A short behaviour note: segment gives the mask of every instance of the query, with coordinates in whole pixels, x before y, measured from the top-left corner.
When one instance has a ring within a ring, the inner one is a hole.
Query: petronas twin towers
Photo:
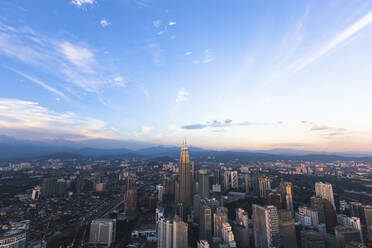
[[[179,189],[178,196],[178,203],[182,203],[184,208],[187,209],[189,208],[191,204],[190,183],[190,165],[188,147],[186,141],[184,141],[182,145],[180,156],[179,177],[179,186],[178,191]]]

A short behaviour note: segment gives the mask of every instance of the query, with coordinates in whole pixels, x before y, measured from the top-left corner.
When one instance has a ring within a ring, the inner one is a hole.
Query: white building
[[[277,209],[275,206],[269,205],[265,207],[258,205],[254,204],[252,205],[253,211],[252,217],[253,221],[253,229],[255,244],[255,248],[279,248],[280,246],[279,220]]]
[[[91,222],[90,227],[89,243],[93,245],[103,245],[107,247],[110,247],[113,242],[115,242],[116,227],[116,220],[112,219],[104,218],[100,219],[96,219]]]
[[[334,199],[333,188],[332,190],[332,185],[328,183],[318,182],[316,182],[315,185],[316,196],[318,196],[324,199],[325,199],[329,200],[332,205],[335,211],[336,209]]]

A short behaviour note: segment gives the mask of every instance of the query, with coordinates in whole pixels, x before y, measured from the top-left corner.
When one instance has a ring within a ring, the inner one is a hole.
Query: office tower
[[[56,194],[57,186],[57,179],[55,178],[45,178],[42,185],[41,192],[43,196],[50,196]]]
[[[91,222],[90,227],[89,243],[92,245],[104,245],[108,247],[110,247],[112,243],[116,242],[115,241],[116,227],[116,220],[112,219],[96,219]]]
[[[216,210],[216,211],[213,216],[213,221],[214,225],[213,236],[216,237],[221,237],[222,239],[222,231],[223,223],[227,222],[228,220],[228,209],[224,207],[218,207]]]
[[[270,190],[271,190],[271,183],[269,178],[265,177],[260,177],[259,180],[259,193],[261,198],[265,198],[266,200],[267,196],[267,191]]]
[[[319,218],[318,211],[315,209],[307,207],[299,207],[298,210],[298,214],[296,214],[296,216],[299,220],[301,223],[303,227],[314,227],[316,228],[319,224]]]
[[[200,194],[194,194],[193,201],[193,216],[196,221],[200,220],[199,219],[200,209],[200,203],[201,199],[199,195]]]
[[[339,242],[341,246],[341,248],[344,248],[346,244],[347,244],[352,241],[354,241],[361,242],[359,230],[349,227],[339,225],[335,227],[335,236],[336,238]]]
[[[231,171],[225,171],[224,174],[224,189],[225,191],[230,190],[230,189],[231,183],[230,185],[231,179]]]
[[[305,231],[301,231],[301,248],[325,248],[326,246],[324,234],[319,233],[312,230],[303,230]]]
[[[297,246],[296,237],[296,233],[294,220],[292,216],[292,212],[293,211],[281,209],[283,210],[279,210],[279,226],[280,240],[280,244],[282,248],[296,248]]]
[[[233,189],[237,189],[239,188],[238,175],[237,171],[231,171],[230,175],[231,179],[230,178],[231,184],[231,188]]]
[[[247,193],[251,192],[250,191],[249,176],[249,175],[248,171],[247,171],[243,173],[244,179],[244,191]]]
[[[280,183],[281,195],[283,200],[286,204],[286,209],[289,210],[293,211],[293,203],[292,199],[293,195],[293,186],[291,182],[282,182]]]
[[[209,198],[209,175],[207,171],[208,170],[199,170],[198,181],[198,188],[199,194],[201,198]]]
[[[364,207],[364,211],[366,223],[366,227],[367,231],[368,234],[372,233],[372,206],[368,205],[365,205]]]
[[[269,205],[265,207],[254,204],[252,205],[253,215],[252,213],[253,224],[253,231],[255,242],[255,248],[279,248],[280,246],[279,220],[278,215],[277,209],[275,206]]]
[[[218,184],[218,185],[222,184],[220,182],[220,171],[219,169],[215,169],[214,171],[213,169],[213,175],[214,179],[213,184]]]
[[[187,142],[184,142],[181,149],[180,157],[179,178],[179,186],[178,184],[179,197],[178,202],[183,203],[184,206],[186,211],[188,212],[191,202],[190,197],[191,199],[190,188],[190,165],[188,147],[186,143]]]
[[[203,199],[201,201],[199,219],[199,239],[206,240],[211,240],[212,236],[212,211],[207,202]]]
[[[127,219],[132,220],[136,218],[137,216],[137,191],[135,187],[135,180],[132,178],[128,177],[127,183],[127,187],[126,192],[124,198],[125,208],[124,206],[124,211],[127,218]]]
[[[164,194],[163,190],[163,186],[162,185],[158,185],[156,186],[157,192],[157,196],[158,202],[162,202],[163,200],[163,192]]]
[[[234,238],[234,234],[233,234],[231,225],[227,222],[224,222],[222,226],[222,238],[224,242],[225,243],[229,245],[229,247],[236,247],[236,243]]]
[[[40,196],[40,187],[39,186],[35,187],[32,191],[32,195],[31,196],[32,200],[38,200]]]
[[[176,207],[175,211],[175,215],[179,217],[183,220],[186,220],[187,215],[186,217],[186,215],[185,208],[183,203],[177,203],[175,207]]]
[[[249,236],[249,234],[248,213],[239,207],[237,210],[236,208],[236,223],[233,227],[233,231],[235,235],[235,239],[237,244],[237,247],[244,248],[248,248],[250,243]]]
[[[180,195],[180,189],[179,180],[177,177],[174,181],[174,185],[175,193],[174,192],[175,199],[175,203],[179,203],[181,202],[180,198],[181,200]]]
[[[176,216],[173,222],[173,247],[180,248],[188,248],[188,227],[187,223],[183,222],[178,216]]]
[[[318,182],[316,182],[315,185],[316,196],[318,196],[329,201],[333,207],[334,210],[336,210],[334,199],[333,188],[332,190],[332,185],[328,183]]]
[[[276,192],[271,192],[269,193],[268,194],[268,203],[269,205],[273,205],[279,209],[283,208],[282,207],[282,205],[281,194]]]
[[[18,229],[14,230],[10,230],[0,234],[0,247],[3,248],[25,248],[26,246],[26,230]]]
[[[163,217],[161,217],[157,223],[157,237],[158,241],[157,244],[157,248],[172,248],[173,236],[173,221],[169,220],[167,220]]]
[[[335,210],[333,207],[333,206],[329,200],[325,199],[323,199],[323,201],[325,220],[326,228],[328,233],[332,234],[334,233],[334,229],[337,225],[337,218]]]
[[[325,223],[325,218],[323,202],[322,198],[317,196],[312,196],[310,200],[311,200],[311,208],[312,208],[318,211],[318,218],[320,223]]]
[[[208,242],[209,241],[203,240],[201,240],[197,242],[197,248],[210,248],[210,246]]]
[[[360,240],[363,241],[363,235],[361,223],[360,218],[356,217],[349,217],[345,215],[337,215],[337,221],[339,225],[347,226],[358,230],[360,233]]]
[[[164,217],[164,208],[160,206],[159,205],[156,209],[156,216],[155,218],[156,222],[160,220],[160,218]]]

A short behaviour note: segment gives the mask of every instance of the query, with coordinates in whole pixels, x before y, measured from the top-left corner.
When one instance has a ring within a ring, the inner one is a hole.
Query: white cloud
[[[24,138],[23,135],[33,135],[38,139],[47,139],[64,138],[72,140],[95,138],[114,138],[110,133],[103,131],[107,126],[106,122],[96,119],[79,115],[72,112],[65,112],[63,113],[52,111],[42,106],[35,102],[16,99],[0,98],[0,129],[3,134],[15,136],[17,138]]]
[[[203,54],[204,56],[203,64],[204,63],[209,63],[215,60],[214,59],[212,52],[208,49],[206,49]]]
[[[188,51],[184,53],[186,54],[184,55],[188,56],[192,54],[192,52],[190,51]]]
[[[57,39],[39,34],[28,27],[14,27],[6,25],[0,22],[0,54],[22,62],[35,68],[44,73],[48,73],[50,78],[50,76],[58,78],[57,82],[64,88],[72,88],[66,84],[71,83],[88,92],[96,93],[105,87],[112,85],[120,87],[125,86],[125,82],[120,80],[113,80],[118,76],[122,77],[112,60],[102,52],[102,54],[98,53],[87,44],[78,40]]]
[[[168,25],[171,26],[176,25],[176,22],[169,22]]]
[[[180,103],[186,101],[188,97],[189,93],[187,92],[185,88],[182,88],[178,90],[176,99],[176,103]]]
[[[108,26],[112,24],[110,22],[104,18],[102,20],[101,18],[100,25],[104,28]]]
[[[92,65],[96,63],[93,52],[88,48],[83,46],[80,46],[66,41],[59,44],[60,48],[60,53],[68,59],[68,61],[75,65],[85,72],[87,73],[91,73],[94,71],[91,67]]]
[[[142,126],[141,129],[143,134],[147,134],[153,131],[154,127],[150,126]]]
[[[76,6],[81,7],[85,5],[91,5],[95,3],[95,0],[73,0],[70,2]]]
[[[160,19],[156,19],[158,20],[155,20],[152,22],[154,27],[157,28],[161,25],[162,21]]]
[[[350,38],[356,33],[361,30],[368,25],[372,23],[372,11],[369,12],[369,13],[364,16],[356,22],[337,35],[331,40],[322,47],[320,48],[309,56],[307,56],[301,59],[300,60],[296,66],[295,71],[300,70],[306,66],[310,64],[338,46]]]
[[[47,84],[42,81],[35,78],[29,75],[14,69],[9,67],[5,67],[8,69],[29,80],[47,90],[65,99],[69,99],[64,93]],[[60,98],[56,98],[58,99]],[[58,101],[60,100],[56,100]]]
[[[158,32],[157,35],[162,35],[168,32],[168,29],[166,25],[164,28],[164,29]]]

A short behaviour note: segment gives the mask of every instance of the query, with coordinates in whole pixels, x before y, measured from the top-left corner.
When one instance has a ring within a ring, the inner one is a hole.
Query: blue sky
[[[2,0],[0,6],[0,134],[22,139],[43,140],[57,139],[79,141],[98,139],[121,141],[131,140],[155,144],[178,145],[185,136],[192,145],[209,148],[226,149],[262,149],[285,148],[325,151],[371,151],[372,139],[372,93],[372,1],[215,1],[95,0],[26,1]]]

